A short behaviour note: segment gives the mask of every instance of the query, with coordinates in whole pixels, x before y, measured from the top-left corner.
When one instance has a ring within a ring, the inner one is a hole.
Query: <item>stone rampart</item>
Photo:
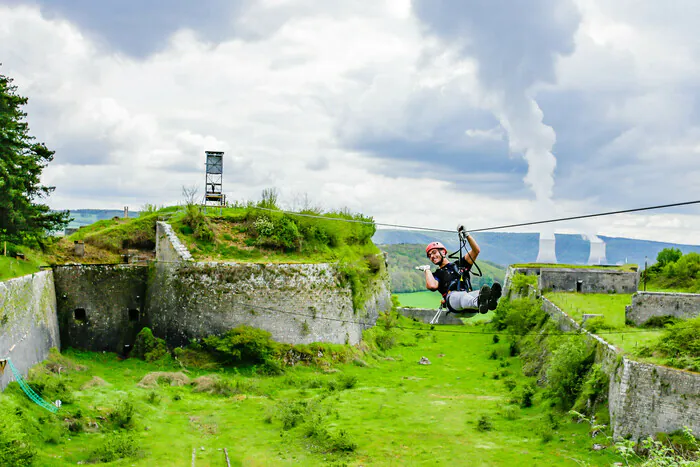
[[[192,261],[193,257],[185,245],[179,239],[174,232],[171,226],[167,222],[158,221],[156,224],[156,257],[158,261],[167,262]]]
[[[651,292],[638,292],[632,296],[632,301],[631,305],[627,306],[625,313],[626,319],[631,321],[640,326],[653,317],[670,316],[682,319],[688,319],[700,316],[700,294],[673,293]]]
[[[54,286],[54,279],[52,271],[42,271],[38,273],[0,282],[0,359],[10,358],[14,366],[25,376],[29,368],[45,359],[51,347],[60,348],[60,338],[56,312],[57,308]],[[14,379],[8,365],[0,376],[0,390],[4,389]]]
[[[54,267],[54,272],[61,340],[65,346],[97,351],[128,352],[133,344],[137,333],[149,322],[145,305],[148,271],[148,267],[128,265],[68,265]]]
[[[429,324],[436,314],[437,309],[411,308],[401,307],[396,310],[404,316]],[[447,324],[452,325],[463,325],[464,323],[453,313],[447,314],[447,310],[442,310],[439,318],[436,324],[445,325]]]
[[[615,270],[606,270],[575,268],[566,269],[552,268],[540,268],[538,287],[541,290],[588,293],[633,293],[637,291],[638,281],[638,273]]]
[[[378,313],[391,308],[390,296],[387,289],[380,285],[364,310],[353,311],[352,290],[332,264],[262,264],[240,263],[183,263],[156,263],[154,278],[149,287],[147,302],[154,333],[173,345],[183,345],[191,339],[222,333],[241,324],[268,330],[276,341],[291,343],[309,343],[319,341],[356,344],[361,340],[361,331],[375,325]]]
[[[543,308],[563,331],[577,331],[582,333],[597,350],[597,360],[609,378],[608,401],[612,432],[615,437],[630,437],[640,439],[661,432],[673,432],[687,426],[696,434],[700,433],[700,374],[631,360],[622,355],[620,351],[600,337],[583,329],[569,316],[547,299],[543,297]]]

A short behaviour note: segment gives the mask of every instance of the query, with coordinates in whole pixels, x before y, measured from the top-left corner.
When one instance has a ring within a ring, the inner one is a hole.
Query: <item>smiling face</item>
[[[439,265],[444,261],[445,257],[442,250],[441,250],[437,248],[430,250],[428,253],[428,257],[435,265]]]

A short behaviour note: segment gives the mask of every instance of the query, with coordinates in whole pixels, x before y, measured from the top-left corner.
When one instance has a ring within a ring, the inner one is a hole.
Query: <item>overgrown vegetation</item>
[[[537,289],[538,280],[538,276],[534,275],[529,275],[517,273],[510,278],[510,282],[509,291],[517,296],[527,296],[531,288]]]
[[[700,372],[700,316],[692,319],[675,322],[667,327],[657,341],[639,349],[637,354],[641,356],[661,358],[664,365],[693,371]]]
[[[549,401],[553,406],[562,411],[566,411],[575,407],[587,413],[594,413],[599,404],[605,402],[607,395],[607,387],[604,382],[605,375],[598,366],[594,365],[595,350],[581,334],[564,334],[559,331],[542,309],[541,300],[525,298],[511,299],[503,298],[499,303],[493,322],[494,328],[507,332],[510,337],[510,354],[519,354],[523,362],[523,372],[528,376],[535,377],[542,387],[541,398]],[[532,404],[534,387],[530,386],[522,389],[519,395],[512,401],[524,407]]]
[[[675,248],[665,248],[657,254],[657,262],[644,271],[642,275],[642,282],[646,281],[648,290],[674,290],[682,292],[696,293],[700,293],[700,254],[693,252],[688,253],[684,255],[681,251]]]

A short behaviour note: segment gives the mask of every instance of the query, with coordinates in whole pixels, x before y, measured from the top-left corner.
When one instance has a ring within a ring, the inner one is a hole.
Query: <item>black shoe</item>
[[[490,298],[491,292],[491,288],[487,285],[481,286],[480,292],[478,298],[478,309],[481,314],[484,314],[488,312],[488,306]]]
[[[502,294],[502,288],[500,284],[496,282],[492,285],[489,298],[488,305],[488,310],[494,310],[497,308],[498,300]]]

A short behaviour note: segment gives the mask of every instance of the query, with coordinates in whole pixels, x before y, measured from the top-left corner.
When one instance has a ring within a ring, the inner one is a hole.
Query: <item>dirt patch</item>
[[[204,392],[212,394],[232,395],[235,391],[231,384],[228,381],[224,380],[217,375],[204,375],[206,376],[201,376],[195,379],[192,383],[194,387],[194,392]]]
[[[109,384],[105,381],[105,380],[95,375],[92,379],[81,386],[81,390],[85,390],[94,387],[104,386]]]
[[[158,386],[161,383],[168,383],[172,386],[183,386],[190,383],[190,379],[182,372],[152,372],[143,377],[141,381],[136,385],[145,388],[150,388]]]

